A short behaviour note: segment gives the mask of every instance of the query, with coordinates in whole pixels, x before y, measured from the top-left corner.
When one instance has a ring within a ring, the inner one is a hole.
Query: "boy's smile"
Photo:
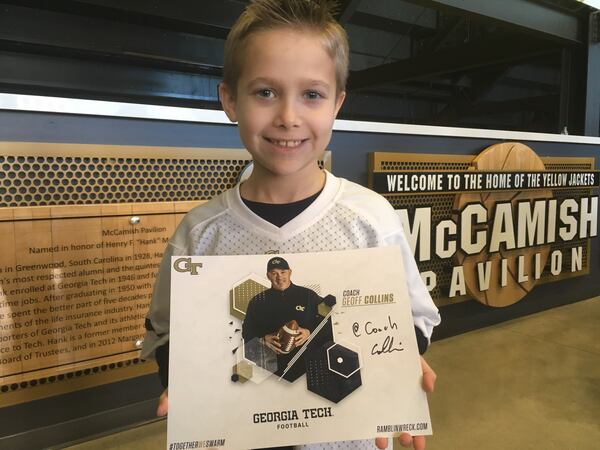
[[[317,164],[330,140],[334,119],[344,99],[344,92],[337,96],[335,63],[325,49],[322,39],[319,35],[309,31],[280,28],[256,33],[248,38],[244,53],[243,67],[235,95],[225,84],[220,86],[221,99],[226,113],[232,121],[238,121],[241,139],[254,160],[254,169],[248,184],[265,184],[270,180],[285,181],[291,186],[313,186],[323,182],[322,174]],[[308,196],[315,192],[297,194]]]

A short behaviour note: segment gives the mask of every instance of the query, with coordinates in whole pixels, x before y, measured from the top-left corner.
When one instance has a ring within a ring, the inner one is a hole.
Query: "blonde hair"
[[[334,15],[337,5],[334,0],[254,0],[245,10],[232,27],[225,43],[223,77],[225,83],[236,94],[237,83],[242,72],[245,46],[249,36],[254,33],[281,28],[292,28],[304,31],[314,32],[322,37],[325,49],[335,63],[336,83],[336,93],[338,94],[345,90],[348,74],[349,48],[347,34],[341,25],[335,20]]]

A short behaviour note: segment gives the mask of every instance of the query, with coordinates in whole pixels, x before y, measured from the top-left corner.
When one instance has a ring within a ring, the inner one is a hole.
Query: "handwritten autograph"
[[[383,354],[403,351],[402,343],[400,342],[396,345],[394,341],[394,337],[389,334],[389,332],[399,329],[397,323],[393,321],[388,314],[387,323],[382,326],[375,326],[372,321],[368,321],[362,326],[358,322],[354,322],[352,328],[353,333],[356,337],[360,337],[363,332],[367,335],[372,335],[380,333],[387,333],[382,343],[376,343],[371,350],[371,355],[379,355]]]
[[[402,342],[398,343],[398,347],[394,347],[394,338],[390,336],[386,336],[382,344],[380,349],[378,350],[379,344],[375,344],[371,350],[371,355],[380,355],[386,353],[392,353],[395,351],[403,351]]]

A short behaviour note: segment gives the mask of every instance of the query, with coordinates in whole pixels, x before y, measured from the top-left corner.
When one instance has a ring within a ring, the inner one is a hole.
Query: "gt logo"
[[[198,275],[198,268],[202,268],[202,263],[193,263],[192,258],[186,257],[188,258],[180,258],[174,261],[173,266],[176,271],[181,273],[190,272],[191,275]]]
[[[304,307],[300,305],[296,305],[295,309],[297,310],[295,311],[303,311],[301,312],[305,311],[305,307]]]

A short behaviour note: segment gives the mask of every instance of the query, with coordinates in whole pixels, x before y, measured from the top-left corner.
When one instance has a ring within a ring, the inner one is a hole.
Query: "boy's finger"
[[[422,386],[425,391],[431,394],[434,390],[435,383],[437,376],[436,374],[423,357],[421,357],[421,364],[423,377],[422,380]]]
[[[408,433],[401,433],[399,437],[398,438],[399,441],[401,446],[406,447],[411,447],[413,442],[413,440],[412,436]]]
[[[387,448],[388,444],[388,438],[376,438],[375,441],[375,443],[378,449],[382,450]]]
[[[160,395],[157,409],[156,414],[159,417],[163,417],[167,415],[168,413],[168,391],[166,390]]]
[[[412,438],[414,450],[425,450],[426,443],[426,439],[425,436],[416,436]]]

